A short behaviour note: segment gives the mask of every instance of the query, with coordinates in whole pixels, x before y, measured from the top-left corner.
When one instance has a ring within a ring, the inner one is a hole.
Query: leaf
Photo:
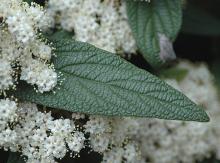
[[[13,152],[9,152],[9,156],[7,162],[8,163],[25,163],[26,161],[25,162],[23,155],[22,157],[19,153]]]
[[[212,63],[211,68],[212,74],[213,74],[215,78],[214,77],[215,81],[214,79],[216,87],[219,93],[220,91],[220,60],[218,59],[217,59]]]
[[[206,11],[201,9],[201,8],[189,4],[185,10],[184,11],[183,21],[182,32],[192,34],[208,36],[219,36],[220,34],[220,20],[216,18],[210,14]]]
[[[23,0],[23,2],[27,2],[30,6],[33,1],[34,3],[34,0]]]
[[[191,101],[185,96],[156,77],[145,71],[138,68],[117,56],[109,52],[97,48],[86,43],[78,42],[71,40],[62,40],[54,42],[56,48],[55,53],[57,57],[53,58],[53,62],[57,71],[62,73],[65,79],[62,84],[58,88],[54,90],[56,93],[49,92],[41,94],[42,93],[36,93],[29,85],[25,84],[20,85],[15,93],[17,98],[54,108],[63,109],[70,111],[91,114],[111,116],[127,116],[146,117],[183,120],[202,121],[209,121],[209,118],[205,112],[198,106]]]
[[[188,70],[183,68],[173,67],[171,68],[165,69],[160,71],[159,74],[160,77],[165,78],[171,78],[176,80],[179,81],[183,80],[188,73]]]
[[[57,38],[62,39],[70,39],[75,35],[71,32],[69,32],[64,30],[60,30],[52,33],[45,33],[43,36],[50,40],[56,40]]]
[[[165,43],[167,47],[172,46],[171,42],[174,41],[181,26],[182,17],[181,4],[181,0],[153,0],[150,2],[142,1],[126,0],[127,13],[130,26],[133,32],[133,34],[136,40],[137,45],[144,57],[152,66],[157,67],[161,66],[166,61],[170,59],[174,59],[175,55],[172,48],[168,50],[161,45],[161,36],[165,36],[167,39]],[[168,57],[164,58],[159,55],[165,51],[167,56]]]
[[[196,161],[199,163],[220,163],[220,159],[219,161],[215,156],[211,156],[210,158],[205,158],[205,159],[201,161]]]

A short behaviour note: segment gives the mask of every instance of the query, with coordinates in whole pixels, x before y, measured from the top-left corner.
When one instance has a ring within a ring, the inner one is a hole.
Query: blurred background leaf
[[[211,36],[220,36],[220,19],[217,18],[207,11],[196,5],[191,4],[187,4],[185,10],[184,8],[183,17],[182,32],[187,33],[200,35]]]
[[[27,162],[25,161],[25,157],[21,156],[20,154],[16,152],[17,153],[13,152],[9,152],[9,156],[7,162],[8,163],[23,163]]]

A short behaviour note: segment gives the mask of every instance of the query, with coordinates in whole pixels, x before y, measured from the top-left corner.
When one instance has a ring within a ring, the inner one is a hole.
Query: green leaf
[[[214,79],[216,87],[219,93],[220,93],[220,60],[216,59],[212,64],[211,66],[211,70],[214,75],[215,78]]]
[[[156,67],[160,66],[166,61],[170,59],[175,59],[175,54],[173,51],[171,42],[174,41],[181,26],[182,16],[181,4],[181,0],[153,0],[150,2],[142,1],[126,0],[127,8],[127,12],[129,23],[133,32],[133,34],[136,40],[137,45],[144,57],[152,66]],[[164,41],[166,45],[164,48],[161,42],[162,39],[161,36],[164,36],[168,39]],[[167,57],[163,58],[161,53],[165,53]],[[165,48],[170,47],[169,50]]]
[[[43,36],[50,40],[56,40],[57,38],[62,39],[72,39],[72,38],[74,35],[74,33],[63,30],[60,30],[55,32],[49,33],[45,33]]]
[[[220,163],[220,159],[219,161],[215,156],[213,156],[209,158],[205,158],[205,159],[201,161],[196,161],[199,163]]]
[[[22,156],[18,153],[14,152],[10,152],[9,155],[7,162],[8,163],[24,163],[27,161],[25,161],[23,156]]]
[[[33,2],[35,1],[33,0],[23,0],[23,1],[28,3],[29,5]]]
[[[185,10],[184,11],[183,21],[182,32],[192,34],[208,36],[219,36],[220,34],[220,20],[216,18],[210,14],[206,11],[201,9],[201,8],[189,4]]]
[[[175,80],[180,81],[184,79],[188,72],[188,70],[186,69],[175,67],[171,67],[173,68],[170,68],[159,71],[159,76],[163,78],[168,78],[177,79]]]
[[[57,71],[62,73],[65,79],[58,89],[55,89],[55,94],[51,92],[40,94],[42,93],[36,93],[31,87],[26,84],[20,85],[15,93],[15,96],[20,99],[33,102],[54,108],[63,109],[70,111],[91,114],[111,116],[126,116],[147,117],[182,120],[203,121],[209,121],[209,118],[202,108],[196,105],[185,96],[156,77],[145,71],[136,67],[112,53],[99,49],[86,43],[77,42],[72,40],[62,40],[54,42],[56,48],[55,53],[57,57],[53,58],[53,62]]]

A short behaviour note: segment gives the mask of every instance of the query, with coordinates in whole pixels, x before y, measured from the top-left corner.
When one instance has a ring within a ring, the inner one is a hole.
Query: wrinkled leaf
[[[146,117],[183,120],[202,121],[208,121],[209,118],[202,108],[196,105],[185,96],[156,77],[145,71],[138,68],[117,56],[109,52],[97,48],[86,43],[77,42],[72,40],[61,40],[53,43],[57,50],[54,51],[57,57],[53,58],[53,62],[57,71],[62,73],[65,79],[62,84],[55,89],[55,94],[52,92],[40,94],[42,93],[36,93],[31,86],[24,84],[20,85],[15,93],[16,97],[20,99],[33,102],[54,108],[63,109],[70,111],[91,114],[111,116],[127,116]]]
[[[127,12],[129,23],[130,25],[137,43],[137,45],[144,57],[152,66],[156,67],[160,66],[164,63],[169,60],[175,59],[175,54],[172,47],[172,41],[174,41],[181,26],[182,17],[181,4],[181,0],[153,0],[149,3],[145,1],[126,0],[127,8]]]

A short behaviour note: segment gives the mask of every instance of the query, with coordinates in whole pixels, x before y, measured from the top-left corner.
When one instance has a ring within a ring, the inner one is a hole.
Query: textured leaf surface
[[[127,6],[127,13],[129,22],[138,46],[143,55],[148,62],[155,67],[159,66],[165,62],[159,57],[160,50],[159,39],[159,34],[163,34],[172,41],[174,40],[181,26],[182,17],[181,4],[181,0],[152,0],[149,4],[149,2],[142,1],[126,0]]]
[[[55,108],[59,108],[75,112],[81,112],[90,114],[94,114],[110,116],[127,116],[150,117],[168,119],[188,120],[197,121],[208,121],[209,119],[205,112],[198,106],[192,102],[185,96],[166,84],[158,78],[143,70],[138,68],[117,56],[113,54],[97,48],[86,43],[76,42],[72,40],[63,40],[53,43],[56,47],[55,53],[58,56],[52,60],[57,71],[62,73],[65,79],[60,88],[55,90],[55,94],[51,92],[42,94],[36,92],[28,85],[19,86],[17,93],[17,97],[24,100],[30,101],[47,106]]]

